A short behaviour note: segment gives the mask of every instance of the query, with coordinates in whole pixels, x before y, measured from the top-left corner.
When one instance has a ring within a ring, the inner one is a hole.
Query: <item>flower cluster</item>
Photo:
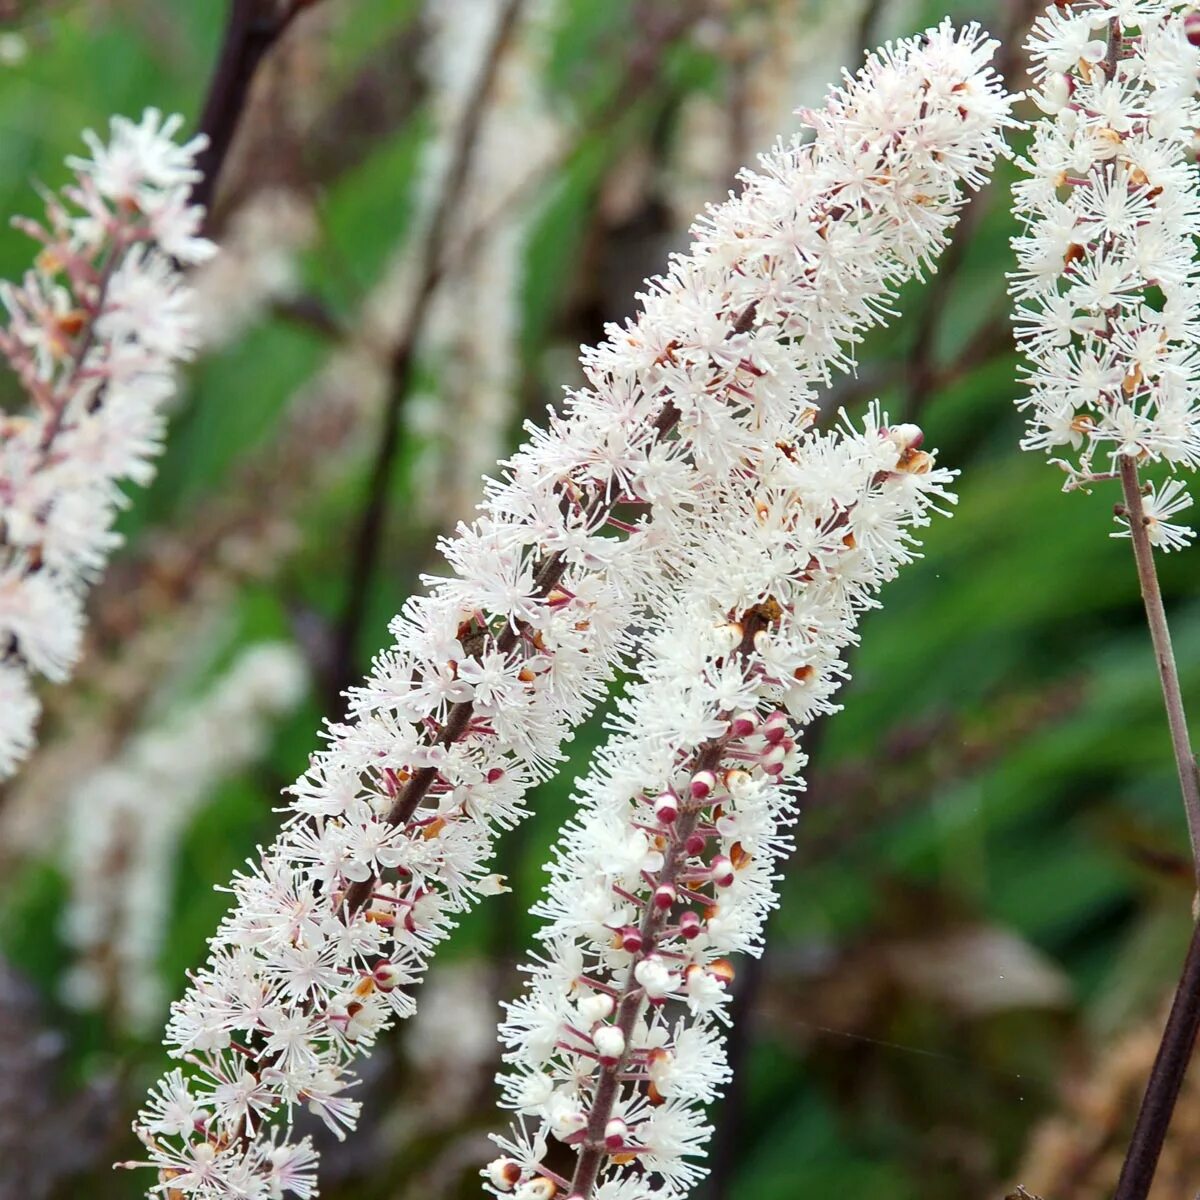
[[[30,400],[28,412],[0,417],[0,778],[10,775],[32,746],[39,706],[29,683],[34,674],[63,681],[78,658],[82,629],[82,598],[118,540],[111,529],[124,481],[146,484],[163,436],[162,407],[174,392],[173,365],[191,354],[195,339],[179,265],[205,260],[213,249],[198,233],[203,212],[187,202],[202,138],[181,146],[172,140],[182,120],[147,110],[139,124],[115,117],[108,144],[87,133],[90,158],[68,160],[77,180],[59,196],[48,196],[46,223],[19,222],[42,246],[34,267],[20,283],[0,286],[9,323],[0,332],[0,347]]]
[[[841,654],[879,586],[913,557],[913,529],[928,523],[929,510],[949,501],[947,472],[935,468],[915,426],[888,427],[873,408],[864,429],[811,434],[761,454],[748,478],[719,491],[687,560],[694,566],[675,579],[646,645],[643,679],[632,687],[615,717],[614,736],[581,786],[582,813],[562,831],[546,899],[538,906],[546,952],[531,965],[528,992],[509,1007],[501,1032],[509,1068],[501,1078],[506,1106],[535,1120],[502,1144],[509,1153],[486,1170],[493,1191],[531,1200],[556,1194],[619,1200],[683,1194],[703,1173],[696,1161],[708,1133],[702,1105],[714,1098],[728,1074],[722,1042],[734,952],[758,953],[780,859],[788,848],[799,754],[794,732],[818,714],[835,711],[832,695],[847,673]],[[550,1137],[579,1151],[572,1179],[559,1177],[546,1159]]]
[[[80,1008],[110,1007],[122,1023],[144,1033],[166,1007],[157,962],[166,930],[178,844],[190,821],[218,783],[260,755],[274,720],[295,708],[304,696],[307,670],[297,649],[285,643],[261,643],[248,648],[207,693],[168,720],[135,736],[115,760],[83,778],[69,798],[64,830],[63,866],[69,893],[63,921],[65,939],[79,957],[63,981],[66,1000]]]
[[[693,248],[649,287],[640,316],[583,356],[590,386],[575,393],[490,484],[478,519],[441,545],[452,573],[409,602],[391,626],[396,641],[350,698],[350,712],[295,786],[290,816],[279,839],[233,883],[234,905],[212,941],[211,959],[173,1010],[166,1041],[191,1071],[172,1073],[156,1090],[136,1126],[165,1187],[182,1196],[261,1196],[312,1191],[312,1151],[279,1130],[302,1103],[339,1132],[356,1121],[350,1066],[391,1019],[414,1010],[408,990],[459,911],[504,884],[487,869],[495,831],[518,820],[528,784],[550,772],[571,729],[590,711],[630,643],[629,631],[712,490],[791,431],[818,384],[849,360],[859,332],[878,320],[897,281],[916,275],[942,246],[967,187],[979,185],[1000,149],[1010,101],[987,62],[993,46],[973,26],[960,34],[947,25],[876,55],[807,120],[817,135],[809,145],[780,147],[744,178],[743,190],[696,223]]]
[[[1200,226],[1200,175],[1191,159],[1191,144],[1200,120],[1197,86],[1200,49],[1189,40],[1185,7],[1161,0],[1130,5],[1099,0],[1050,9],[1036,24],[1029,43],[1039,87],[1033,96],[1047,118],[1039,121],[1014,194],[1026,230],[1013,241],[1019,268],[1013,279],[1018,342],[1030,362],[1025,374],[1030,393],[1018,402],[1029,414],[1024,447],[1066,457],[1052,459],[1068,473],[1067,487],[1081,486],[1116,470],[1119,456],[1194,469],[1200,461],[1200,358],[1194,346],[1200,329],[1200,273],[1195,242]],[[1185,543],[1191,531],[1160,520],[1155,537],[1164,550]],[[1149,503],[1164,517],[1187,505],[1176,483],[1166,495],[1153,494]]]

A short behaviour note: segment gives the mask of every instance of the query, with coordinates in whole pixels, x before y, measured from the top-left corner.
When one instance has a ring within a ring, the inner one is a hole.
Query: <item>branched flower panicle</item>
[[[645,648],[643,681],[633,686],[614,719],[614,736],[581,786],[582,813],[563,829],[546,898],[538,906],[545,952],[531,964],[528,992],[509,1007],[501,1032],[509,1067],[501,1078],[506,1106],[532,1119],[499,1143],[508,1151],[485,1171],[492,1191],[529,1200],[555,1195],[622,1200],[680,1196],[703,1175],[698,1158],[709,1133],[702,1110],[729,1076],[722,1043],[734,952],[758,954],[766,915],[775,906],[777,867],[787,850],[802,757],[794,740],[798,727],[836,708],[831,697],[847,674],[841,655],[878,588],[914,555],[913,529],[928,523],[929,510],[950,501],[948,472],[935,468],[915,426],[889,427],[873,408],[864,429],[812,434],[759,455],[748,479],[719,490],[687,559],[696,566],[675,579]],[[574,1175],[561,1178],[546,1162],[550,1139],[578,1149]]]
[[[1200,463],[1200,356],[1195,347],[1200,328],[1200,275],[1195,238],[1200,231],[1200,176],[1190,154],[1200,115],[1196,93],[1200,51],[1189,38],[1188,8],[1160,0],[1141,0],[1137,5],[1090,0],[1050,9],[1036,24],[1029,43],[1039,87],[1033,98],[1046,116],[1033,126],[1033,140],[1014,194],[1026,231],[1013,240],[1019,266],[1013,280],[1018,341],[1029,362],[1025,377],[1030,391],[1018,404],[1029,413],[1024,448],[1048,451],[1068,474],[1067,487],[1083,486],[1117,471],[1120,457],[1193,469]],[[1166,520],[1188,504],[1177,482],[1150,498],[1156,515],[1151,538],[1165,550],[1186,544],[1192,532]]]
[[[201,137],[181,146],[172,140],[182,121],[148,109],[139,123],[114,117],[109,142],[85,134],[91,157],[69,159],[77,180],[60,194],[46,196],[46,223],[16,222],[43,246],[32,269],[20,284],[0,284],[8,324],[0,332],[0,348],[30,399],[28,411],[0,417],[0,779],[11,774],[33,745],[39,706],[30,685],[35,674],[58,682],[68,677],[80,650],[83,596],[118,540],[111,528],[125,482],[148,483],[163,436],[163,407],[174,392],[173,366],[193,352],[194,332],[179,266],[207,259],[213,247],[197,235],[203,212],[187,203]]]
[[[441,546],[452,573],[409,602],[392,624],[394,639],[297,785],[284,833],[233,885],[234,906],[212,941],[211,959],[173,1011],[166,1041],[190,1066],[163,1079],[136,1125],[165,1190],[202,1197],[312,1192],[313,1152],[287,1132],[294,1106],[305,1104],[338,1132],[356,1123],[350,1066],[391,1019],[413,1011],[408,989],[460,910],[504,885],[487,869],[495,831],[519,820],[526,787],[551,772],[570,729],[590,711],[629,645],[629,631],[707,492],[791,430],[819,382],[848,361],[859,332],[880,319],[895,283],[919,273],[943,244],[967,187],[978,186],[1001,148],[1010,102],[987,62],[993,47],[974,26],[958,34],[948,24],[874,56],[808,120],[817,136],[809,146],[780,147],[744,178],[744,190],[697,222],[691,254],[675,258],[643,298],[643,314],[583,356],[590,386],[572,395],[490,485],[479,518]]]

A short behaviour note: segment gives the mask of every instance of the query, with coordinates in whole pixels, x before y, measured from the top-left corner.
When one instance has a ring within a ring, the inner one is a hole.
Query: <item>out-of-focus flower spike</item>
[[[26,412],[0,417],[0,687],[14,699],[0,705],[0,779],[11,775],[34,745],[38,706],[30,688],[32,675],[62,682],[75,664],[82,635],[82,598],[119,540],[111,528],[125,481],[143,484],[152,476],[163,433],[163,407],[174,392],[174,367],[194,351],[194,334],[181,267],[207,259],[214,248],[198,234],[203,213],[187,203],[201,137],[180,146],[171,139],[182,119],[148,110],[139,124],[114,117],[108,142],[87,133],[91,157],[69,159],[78,181],[59,195],[45,194],[45,222],[19,221],[41,245],[34,267],[21,282],[0,285],[7,323],[0,331],[0,348],[30,399]]]

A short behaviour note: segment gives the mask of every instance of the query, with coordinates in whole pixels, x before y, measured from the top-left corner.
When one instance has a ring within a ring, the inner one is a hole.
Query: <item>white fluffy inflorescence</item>
[[[1200,275],[1195,238],[1200,229],[1200,175],[1190,156],[1200,116],[1197,88],[1200,51],[1189,39],[1188,6],[1152,0],[1131,4],[1089,0],[1051,9],[1036,23],[1029,43],[1038,87],[1033,97],[1046,116],[1034,125],[1033,141],[1014,192],[1025,232],[1013,240],[1019,268],[1013,280],[1018,341],[1029,361],[1026,378],[1030,391],[1018,404],[1030,414],[1024,448],[1050,452],[1067,473],[1067,488],[1083,486],[1116,470],[1120,456],[1194,469],[1200,461],[1200,360],[1195,343],[1200,330]],[[1187,543],[1191,531],[1163,519],[1187,505],[1179,484],[1172,482],[1146,502],[1159,516],[1150,535],[1165,550]]]
[[[728,1076],[721,1025],[727,1021],[732,952],[758,953],[788,835],[802,758],[793,740],[797,728],[836,708],[831,698],[847,673],[843,652],[877,589],[913,557],[913,530],[928,523],[929,510],[949,502],[949,473],[935,468],[915,426],[888,427],[873,408],[863,429],[808,435],[760,454],[749,479],[719,490],[687,558],[694,566],[674,579],[646,643],[643,680],[633,686],[615,716],[614,736],[581,786],[582,813],[562,831],[546,899],[534,911],[544,918],[544,953],[527,968],[533,978],[524,997],[510,1005],[500,1033],[510,1067],[501,1078],[506,1106],[534,1119],[500,1142],[508,1153],[485,1172],[493,1190],[527,1200],[551,1194],[618,1200],[681,1196],[704,1172],[697,1162],[708,1134],[703,1112]],[[578,1150],[572,1178],[556,1175],[545,1156],[551,1138]]]
[[[213,939],[211,959],[173,1010],[166,1042],[190,1066],[161,1082],[136,1125],[164,1187],[184,1197],[311,1194],[314,1152],[287,1132],[295,1105],[306,1105],[339,1133],[357,1120],[350,1066],[391,1019],[414,1011],[408,989],[460,910],[504,885],[488,869],[495,831],[519,820],[526,787],[551,772],[570,729],[591,710],[629,644],[629,630],[686,534],[691,514],[713,487],[792,430],[817,385],[848,361],[859,332],[878,320],[897,281],[915,276],[942,246],[967,188],[980,184],[1000,149],[1010,101],[987,62],[993,47],[974,26],[959,34],[947,25],[875,55],[807,121],[817,134],[811,145],[780,147],[744,178],[743,190],[696,223],[692,253],[676,258],[643,298],[643,314],[583,356],[590,386],[572,395],[490,485],[479,518],[441,546],[453,573],[410,602],[391,625],[396,641],[350,698],[350,714],[294,788],[291,814],[279,839],[233,884],[234,906]]]
[[[77,1008],[109,1008],[121,1024],[142,1033],[161,1017],[167,1003],[157,962],[167,930],[179,843],[197,811],[220,783],[260,756],[275,721],[297,707],[306,692],[306,669],[300,652],[291,644],[266,642],[249,647],[205,694],[164,721],[134,737],[114,761],[83,777],[70,797],[63,835],[63,864],[69,898],[63,914],[63,935],[78,957],[64,980],[64,998]]]
[[[173,366],[193,352],[194,333],[179,265],[205,260],[213,247],[198,235],[203,212],[187,202],[201,137],[181,146],[172,140],[182,120],[147,110],[139,124],[115,117],[108,144],[86,133],[91,158],[68,160],[77,180],[59,196],[48,196],[46,223],[17,222],[43,245],[34,266],[21,283],[0,285],[9,323],[0,332],[0,347],[31,401],[27,412],[0,417],[0,779],[9,776],[32,747],[39,706],[31,688],[31,676],[65,680],[77,658],[82,634],[84,593],[119,540],[111,528],[125,482],[148,483],[163,438],[163,407],[174,391]]]

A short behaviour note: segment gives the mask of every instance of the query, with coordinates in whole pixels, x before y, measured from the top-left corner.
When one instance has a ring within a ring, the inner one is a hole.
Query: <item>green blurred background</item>
[[[457,243],[398,371],[413,269],[439,197],[433,163],[455,151],[455,69],[438,61],[437,38],[466,54],[493,1],[325,0],[299,20],[265,67],[215,207],[215,235],[230,246],[227,275],[206,281],[214,312],[228,318],[186,376],[160,473],[121,518],[127,543],[94,599],[92,647],[76,682],[49,694],[40,755],[0,796],[0,1197],[134,1196],[146,1180],[107,1169],[137,1152],[127,1122],[164,1060],[156,1024],[134,1030],[111,995],[83,1006],[66,985],[77,951],[63,935],[74,793],[134,740],[196,705],[248,645],[281,638],[302,653],[312,682],[306,701],[273,721],[267,750],[223,771],[221,744],[204,747],[215,782],[178,840],[159,852],[167,931],[153,969],[174,997],[226,905],[214,889],[274,830],[278,789],[301,771],[339,676],[338,633],[350,629],[355,673],[386,640],[386,623],[430,566],[434,538],[466,514],[481,449],[497,455],[576,377],[575,348],[630,312],[637,284],[684,241],[688,213],[732,184],[732,168],[798,125],[792,116],[870,45],[938,21],[944,8],[911,0],[531,0],[478,141],[472,194],[453,216]],[[972,206],[936,283],[905,288],[892,325],[862,346],[858,378],[837,382],[832,399],[855,411],[877,395],[892,417],[920,420],[943,463],[962,471],[957,514],[930,529],[924,554],[865,620],[842,713],[812,733],[808,798],[764,961],[740,968],[733,1052],[739,1075],[717,1117],[709,1200],[802,1196],[999,1197],[1018,1181],[1049,1199],[1106,1195],[1189,931],[1187,841],[1128,542],[1110,540],[1112,494],[1060,496],[1054,470],[1019,449],[1018,387],[1005,310],[1010,166]],[[599,731],[599,719],[577,736],[568,768],[533,797],[534,816],[499,852],[515,888],[463,923],[435,974],[438,1020],[392,1034],[365,1072],[362,1132],[326,1153],[325,1197],[473,1196],[491,1127],[491,1023],[530,933],[542,862]],[[35,180],[59,187],[82,130],[153,105],[196,118],[226,16],[218,0],[49,0],[0,6],[0,212],[36,214]],[[1200,699],[1200,607],[1193,551],[1161,560],[1186,697]],[[1155,1197],[1186,1197],[1200,1186],[1200,1092],[1186,1092]],[[398,428],[367,585],[352,597],[346,587],[390,409]],[[1019,88],[1026,6],[983,0],[951,9],[1005,37],[1010,83]],[[27,239],[0,232],[0,276],[18,277],[31,258]],[[13,380],[3,379],[0,403],[20,405]]]

